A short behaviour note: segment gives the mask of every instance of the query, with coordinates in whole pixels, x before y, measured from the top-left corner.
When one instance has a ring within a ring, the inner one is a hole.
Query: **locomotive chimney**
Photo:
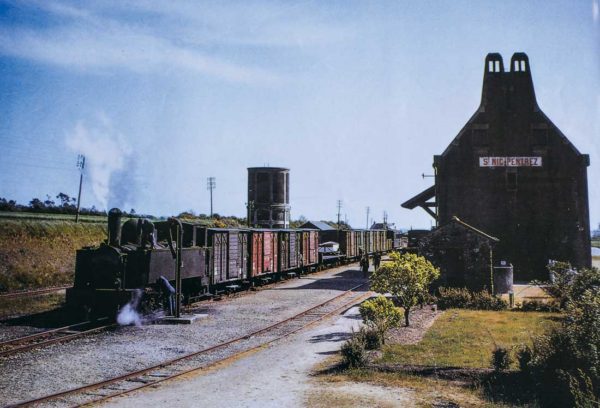
[[[108,214],[108,242],[110,246],[120,246],[121,236],[121,223],[122,213],[120,209],[116,208],[112,208]]]

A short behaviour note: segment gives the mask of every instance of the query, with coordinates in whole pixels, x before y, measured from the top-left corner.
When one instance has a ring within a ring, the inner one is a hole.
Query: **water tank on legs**
[[[289,201],[289,169],[278,167],[253,167],[248,169],[248,214],[251,226],[265,228],[289,228],[289,214],[290,210]]]

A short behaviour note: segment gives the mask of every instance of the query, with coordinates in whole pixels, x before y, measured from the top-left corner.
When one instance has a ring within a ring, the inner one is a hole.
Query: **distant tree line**
[[[77,211],[76,198],[71,197],[67,194],[60,192],[54,199],[50,195],[46,195],[46,199],[33,198],[28,205],[19,204],[14,200],[0,197],[0,211],[17,212],[47,213],[60,214],[76,214]],[[80,214],[87,215],[94,215],[107,216],[107,211],[98,209],[93,205],[88,208],[84,207],[80,208]],[[137,214],[133,208],[126,214],[133,215]]]

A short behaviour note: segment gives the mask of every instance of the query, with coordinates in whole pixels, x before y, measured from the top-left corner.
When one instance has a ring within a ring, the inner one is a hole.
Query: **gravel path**
[[[403,326],[389,330],[387,337],[389,343],[409,345],[410,344],[415,344],[421,341],[427,330],[443,312],[436,309],[435,306],[425,306],[422,308],[417,308],[411,311],[409,319],[410,323],[410,327]]]
[[[207,370],[180,380],[171,381],[155,389],[139,392],[126,396],[113,399],[104,405],[112,407],[155,406],[187,407],[210,406],[227,408],[232,407],[293,407],[312,406],[316,404],[314,398],[326,392],[329,400],[348,402],[353,407],[406,407],[413,406],[413,391],[407,389],[389,388],[375,385],[358,383],[324,384],[312,379],[311,374],[315,366],[339,351],[341,345],[361,323],[357,307],[353,307],[342,316],[330,319],[289,339],[278,342],[265,349],[216,368]]]
[[[3,405],[25,400],[103,380],[208,347],[256,330],[296,314],[312,306],[323,302],[363,281],[360,271],[341,267],[272,286],[256,292],[252,292],[220,301],[204,303],[197,312],[209,314],[207,318],[190,325],[169,326],[165,325],[144,325],[140,327],[121,327],[115,330],[5,358],[0,361],[0,394]]]

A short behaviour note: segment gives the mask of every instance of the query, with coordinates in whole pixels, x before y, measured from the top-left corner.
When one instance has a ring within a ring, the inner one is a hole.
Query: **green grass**
[[[7,291],[67,284],[72,282],[74,271],[76,250],[85,246],[97,245],[106,238],[106,225],[97,223],[82,223],[76,224],[70,221],[23,221],[0,219],[0,291]]]
[[[13,317],[38,313],[56,309],[64,305],[65,299],[65,293],[53,293],[24,298],[4,299],[0,298],[0,319],[5,319]]]
[[[40,213],[26,212],[16,212],[0,211],[0,220],[23,220],[46,221],[75,221],[75,215],[69,214]],[[80,215],[79,220],[85,223],[107,223],[107,217],[99,215]]]
[[[449,310],[439,317],[420,343],[413,345],[389,345],[385,347],[381,362],[386,363],[411,364],[433,366],[447,366],[481,368],[491,367],[491,353],[496,344],[505,347],[510,347],[523,343],[530,343],[531,338],[544,332],[558,324],[559,314],[531,312],[519,313],[508,311],[495,312],[491,311]]]

